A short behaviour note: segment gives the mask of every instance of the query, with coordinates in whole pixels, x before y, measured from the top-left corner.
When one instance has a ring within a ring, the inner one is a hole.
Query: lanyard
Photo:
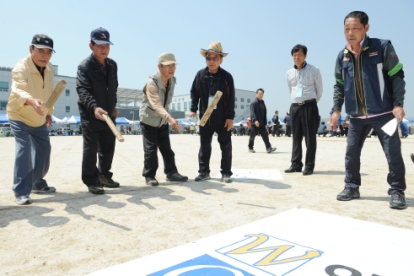
[[[209,78],[208,85],[209,96],[213,96],[216,94],[214,93],[212,94],[213,91],[211,91],[210,86],[210,81],[216,79],[217,79],[217,89],[219,89],[220,82],[220,78],[215,77],[210,74]]]

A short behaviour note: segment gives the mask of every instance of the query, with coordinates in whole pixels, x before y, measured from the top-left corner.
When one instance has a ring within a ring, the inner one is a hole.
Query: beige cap
[[[159,64],[166,65],[173,64],[173,63],[177,64],[174,54],[168,52],[164,52],[166,53],[163,53],[159,56],[158,61]]]
[[[207,52],[212,52],[220,54],[222,57],[226,57],[228,54],[229,53],[224,53],[222,52],[223,50],[222,46],[220,42],[213,42],[209,45],[208,49],[201,49],[200,52],[203,57],[206,57]]]

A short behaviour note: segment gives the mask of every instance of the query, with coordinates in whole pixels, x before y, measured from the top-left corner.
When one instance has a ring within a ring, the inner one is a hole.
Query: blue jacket
[[[394,106],[403,106],[405,91],[404,73],[402,69],[403,65],[400,62],[390,41],[372,38],[366,36],[361,51],[356,58],[347,48],[339,52],[336,62],[335,73],[336,83],[334,87],[334,105],[333,110],[341,111],[342,106],[345,100],[346,113],[352,116],[364,116],[384,113],[392,111]]]

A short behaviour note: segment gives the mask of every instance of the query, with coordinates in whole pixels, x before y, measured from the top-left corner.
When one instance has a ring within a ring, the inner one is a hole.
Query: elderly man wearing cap
[[[12,188],[15,194],[15,200],[19,205],[31,204],[30,192],[44,194],[56,192],[56,189],[47,185],[47,182],[43,179],[49,170],[51,147],[47,127],[52,124],[51,116],[53,109],[46,108],[45,104],[53,91],[54,79],[54,70],[52,64],[49,62],[54,51],[53,46],[53,40],[45,34],[38,34],[33,37],[32,42],[29,48],[30,54],[25,58],[19,61],[12,71],[12,79],[11,92],[7,106],[7,113],[16,143],[16,156],[14,168],[14,183]]]
[[[103,186],[110,188],[119,188],[119,183],[113,180],[110,170],[112,164],[115,147],[115,137],[105,121],[102,115],[106,114],[112,119],[114,123],[118,113],[116,108],[118,83],[116,62],[108,57],[110,50],[111,41],[109,32],[105,29],[101,28],[97,28],[91,32],[89,47],[92,51],[91,55],[82,61],[78,67],[77,76],[77,90],[79,97],[78,103],[81,121],[83,140],[82,180],[84,184],[88,186],[88,190],[94,194],[104,194]],[[96,165],[97,159],[97,153],[99,156],[99,170]]]
[[[174,76],[176,68],[176,61],[175,56],[171,53],[162,53],[158,59],[158,66],[159,72],[150,76],[143,90],[144,96],[140,110],[140,119],[143,136],[144,160],[144,166],[142,174],[145,178],[146,184],[152,186],[156,186],[159,184],[155,177],[158,166],[157,148],[159,149],[164,161],[164,172],[168,181],[187,181],[189,177],[180,175],[175,164],[174,153],[171,148],[169,136],[169,127],[168,123],[177,131],[179,131],[180,126],[177,120],[168,113],[168,108],[171,103],[173,97],[176,80]]]
[[[233,78],[231,74],[222,68],[220,66],[223,60],[228,54],[222,52],[222,45],[218,42],[212,42],[207,50],[201,48],[201,55],[206,58],[207,67],[204,68],[197,72],[191,88],[191,97],[192,101],[190,117],[197,117],[196,113],[199,107],[199,114],[201,119],[217,91],[221,91],[223,94],[205,125],[200,127],[200,137],[199,164],[199,174],[194,181],[201,181],[210,179],[210,161],[212,146],[211,148],[212,138],[215,131],[218,135],[218,140],[222,152],[221,167],[222,181],[226,183],[232,182],[231,177],[232,154],[231,131],[234,121],[235,112],[234,108],[235,96],[235,91]]]

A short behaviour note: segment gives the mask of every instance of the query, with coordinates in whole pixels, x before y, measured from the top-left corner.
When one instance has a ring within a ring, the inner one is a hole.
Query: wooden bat
[[[66,86],[66,81],[62,79],[60,79],[56,85],[46,104],[46,107],[49,109],[53,108],[54,105],[58,99],[62,92]]]
[[[201,119],[199,124],[200,126],[204,126],[211,115],[213,111],[216,104],[217,104],[221,97],[223,93],[221,91],[217,91],[212,101],[208,107],[206,111]]]
[[[124,142],[124,138],[123,137],[114,124],[107,114],[103,114],[102,116],[103,116],[106,122],[115,136],[119,142]]]

